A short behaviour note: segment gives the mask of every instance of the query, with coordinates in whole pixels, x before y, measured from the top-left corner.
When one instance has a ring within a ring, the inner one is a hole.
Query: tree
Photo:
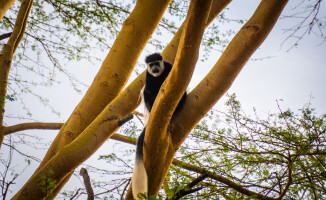
[[[144,155],[146,168],[151,181],[149,189],[150,195],[157,194],[161,186],[176,153],[190,132],[200,120],[228,89],[246,62],[267,36],[275,24],[287,1],[272,0],[262,1],[251,18],[243,27],[232,40],[209,74],[202,81],[190,94],[182,111],[175,118],[171,119],[174,110],[189,82],[198,57],[198,51],[204,30],[208,25],[230,1],[209,1],[193,0],[190,4],[186,20],[176,33],[174,37],[163,51],[163,56],[174,65],[171,75],[163,85],[153,109],[151,117],[148,123],[145,141],[146,145]],[[140,102],[135,101],[143,85],[144,72],[123,90],[127,82],[139,56],[161,19],[163,14],[171,1],[162,0],[158,1],[141,0],[137,2],[134,9],[125,21],[101,68],[87,92],[70,117],[60,130],[39,167],[20,191],[15,195],[14,199],[29,199],[52,198],[57,194],[69,178],[76,167],[89,157],[103,144],[106,139],[110,138],[121,125],[127,115],[134,111]],[[14,51],[7,57],[3,52],[1,59],[2,63],[1,72],[1,99],[1,111],[4,108],[8,76],[10,65],[7,61],[11,61]],[[21,8],[25,20],[17,19],[16,29],[18,23],[26,23],[28,9],[23,9],[25,4],[31,5],[31,1],[23,1]],[[12,127],[1,126],[1,136],[11,133]],[[14,30],[8,42],[9,47],[12,39],[16,35]],[[131,196],[130,190],[125,198],[130,200]],[[40,183],[45,179],[49,180],[40,187]],[[148,154],[149,151],[156,152],[155,156]],[[19,40],[11,48],[17,48]],[[25,25],[20,28],[20,37]],[[2,124],[3,116],[3,110],[0,117]]]

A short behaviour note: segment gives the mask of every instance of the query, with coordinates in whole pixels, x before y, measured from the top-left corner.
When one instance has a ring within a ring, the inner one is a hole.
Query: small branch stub
[[[125,123],[131,120],[131,118],[132,120],[134,116],[132,115],[134,114],[130,114],[126,116],[121,118],[120,120],[119,118],[118,125],[121,126]]]
[[[81,168],[80,173],[80,174],[83,178],[85,186],[88,196],[87,200],[94,200],[94,194],[91,184],[89,176],[87,170],[85,168]]]

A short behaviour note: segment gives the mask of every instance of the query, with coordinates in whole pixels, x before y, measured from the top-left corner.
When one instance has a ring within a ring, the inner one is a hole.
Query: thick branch
[[[135,8],[123,24],[122,28],[113,45],[110,51],[102,64],[101,68],[84,97],[75,109],[63,128],[60,131],[48,151],[40,166],[41,167],[54,155],[61,149],[75,139],[103,110],[122,90],[127,82],[142,50],[150,38],[171,0],[159,0],[155,1],[147,0],[137,1]],[[132,100],[136,106],[138,102],[135,102],[138,98]],[[125,104],[120,107],[126,106]]]
[[[154,1],[150,0],[141,0],[136,3],[135,8],[123,24],[122,28],[107,56],[102,64],[101,68],[84,97],[75,109],[51,145],[38,169],[42,167],[47,162],[66,145],[70,143],[82,133],[87,126],[91,124],[94,119],[99,115],[108,104],[120,94],[128,80],[137,61],[140,54],[147,43],[159,22],[171,0],[158,0]],[[134,102],[132,106],[126,108],[130,113],[138,103],[134,101],[136,98],[127,103]],[[60,183],[60,188],[66,181],[66,180]],[[133,91],[128,91],[123,94],[129,93],[133,93]],[[121,112],[125,111],[123,107]],[[125,107],[127,104],[120,106]],[[135,83],[137,86],[138,82]]]
[[[164,57],[164,59],[170,62],[170,63],[174,63],[174,62],[178,48],[182,32],[184,28],[185,22],[182,25],[175,34],[173,38],[163,51],[162,53]],[[206,24],[206,28],[216,17],[232,0],[214,0],[212,3],[208,19]]]
[[[13,55],[24,35],[27,22],[29,13],[33,3],[33,0],[24,0],[26,1],[22,1],[14,27],[13,31],[8,41],[7,45],[10,46],[12,55]]]
[[[175,63],[168,77],[161,88],[154,103],[146,129],[145,142],[146,146],[144,156],[144,160],[145,166],[150,182],[148,190],[149,195],[157,194],[165,176],[160,174],[166,174],[168,170],[164,165],[167,152],[171,144],[170,136],[167,133],[167,128],[174,111],[189,83],[198,58],[199,48],[207,20],[212,1],[213,0],[192,0],[190,4],[185,26],[183,31],[178,49]],[[146,149],[150,149],[151,154],[148,154]]]
[[[235,36],[230,43],[213,68],[209,73],[197,86],[189,95],[183,110],[185,110],[179,116],[174,123],[179,125],[172,130],[173,134],[173,141],[178,148],[192,129],[200,120],[215,104],[229,88],[249,58],[261,44],[265,39],[272,29],[288,0],[269,0],[267,1],[262,1],[250,19]]]
[[[134,80],[125,90],[126,91],[133,91],[134,96],[128,96],[130,97],[128,101],[124,101],[120,104],[126,107],[133,107],[136,102],[130,100],[139,98],[139,94],[141,89],[143,86],[145,76],[145,72],[144,72]],[[182,31],[183,31],[184,25],[182,25],[174,36],[170,43],[167,46],[162,53],[164,58],[168,61],[172,63],[174,63],[175,58],[181,35]],[[214,2],[212,5],[210,12],[209,18],[206,24],[206,27],[211,23],[216,16],[226,7],[231,0],[214,0]],[[142,83],[142,84],[135,92],[133,89],[133,85],[138,82]],[[132,196],[131,189],[129,189],[125,199],[130,199],[134,198]]]

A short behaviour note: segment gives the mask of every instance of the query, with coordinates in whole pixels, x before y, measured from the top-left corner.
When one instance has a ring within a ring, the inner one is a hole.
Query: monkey
[[[160,53],[156,53],[149,55],[145,58],[145,62],[147,66],[146,74],[145,83],[144,87],[141,92],[141,96],[145,106],[145,126],[140,135],[137,141],[135,165],[132,178],[132,187],[133,195],[137,200],[137,194],[141,193],[147,195],[148,187],[147,173],[146,172],[143,161],[143,151],[144,141],[146,129],[146,125],[153,105],[159,91],[163,83],[169,74],[172,68],[172,64],[164,60]],[[187,96],[187,92],[185,91],[175,110],[173,115],[179,111],[182,107],[185,101]]]

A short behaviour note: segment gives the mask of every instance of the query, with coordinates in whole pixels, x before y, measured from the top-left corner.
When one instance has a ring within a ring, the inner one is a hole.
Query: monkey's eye
[[[152,62],[154,63],[150,63],[149,66],[152,67],[155,65],[159,66],[159,62]]]

